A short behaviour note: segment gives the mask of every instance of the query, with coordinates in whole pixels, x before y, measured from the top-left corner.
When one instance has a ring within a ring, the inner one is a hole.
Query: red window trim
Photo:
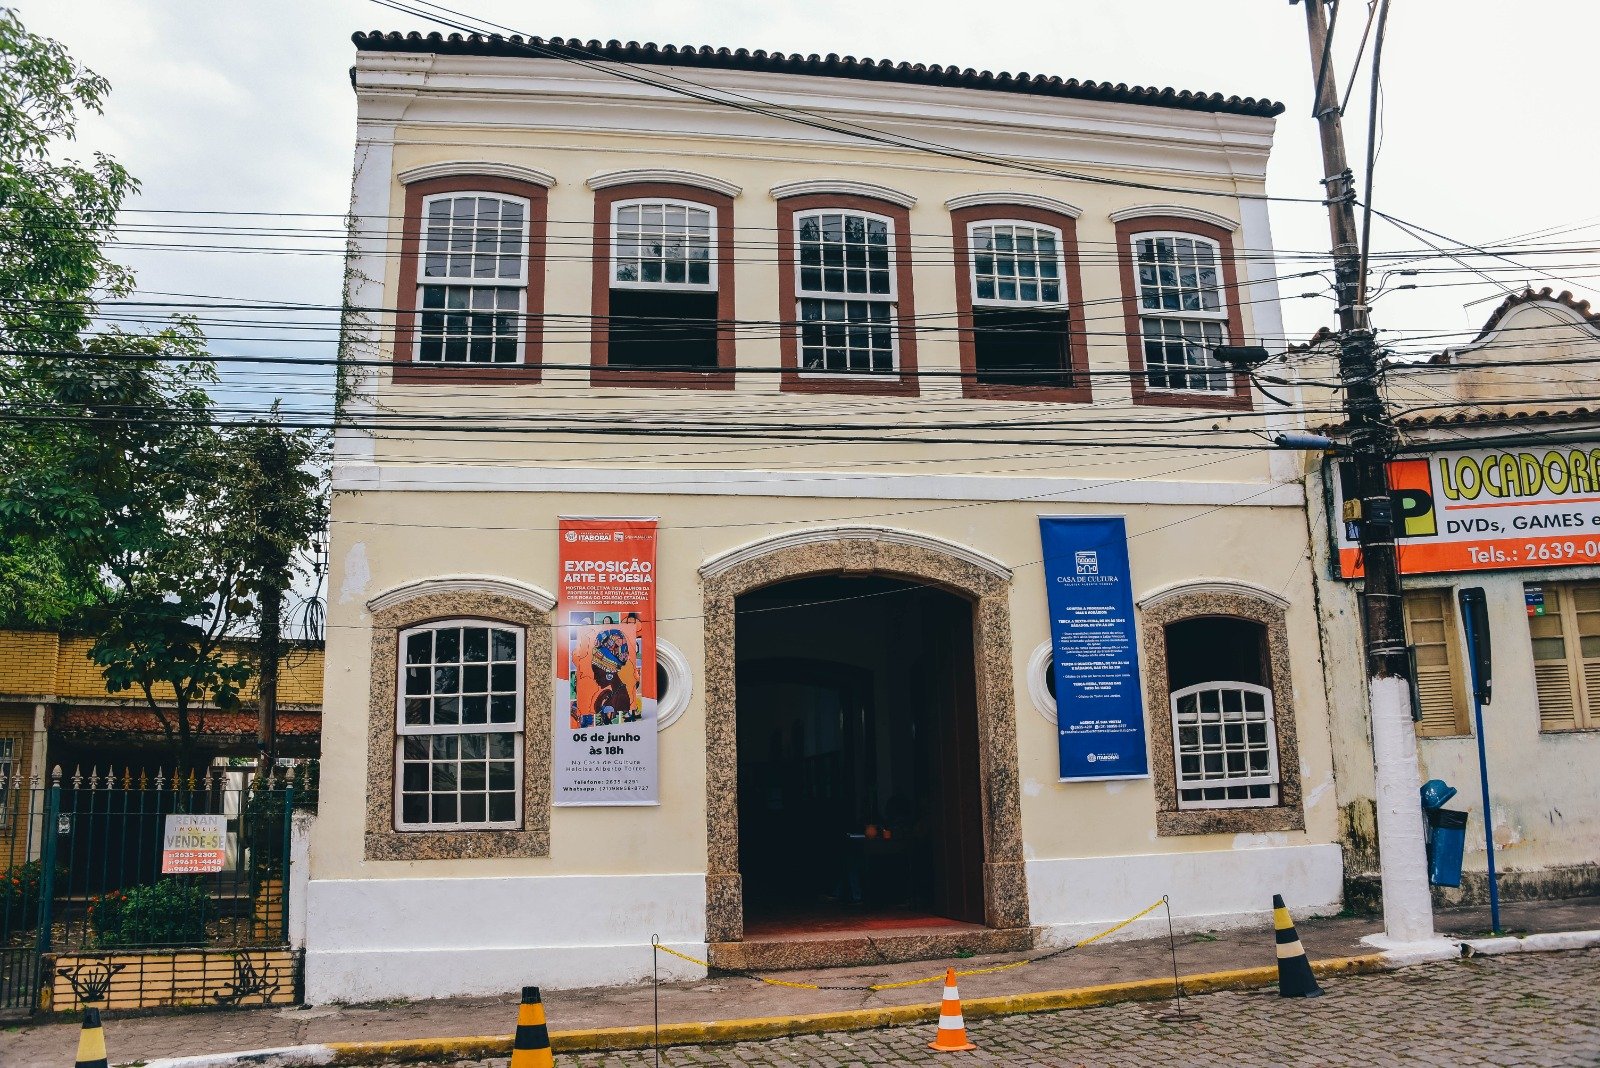
[[[608,187],[596,191],[594,205],[594,235],[592,280],[591,385],[651,388],[734,389],[736,368],[734,224],[732,196],[689,184],[642,182]],[[612,217],[614,205],[622,201],[655,198],[701,203],[716,210],[717,270],[717,371],[700,372],[611,369],[607,366],[612,262]]]
[[[1228,344],[1242,345],[1244,336],[1234,247],[1231,233],[1224,228],[1200,221],[1175,216],[1149,215],[1122,220],[1116,223],[1117,254],[1122,287],[1125,327],[1133,402],[1137,404],[1165,407],[1231,410],[1250,410],[1253,406],[1249,378],[1243,373],[1234,373],[1232,393],[1205,394],[1192,392],[1177,393],[1149,390],[1146,379],[1132,238],[1138,234],[1154,232],[1188,233],[1217,242],[1221,262]]]
[[[392,381],[414,383],[477,383],[538,382],[541,378],[548,194],[544,186],[503,177],[465,173],[415,182],[406,187],[396,307]],[[431,195],[482,191],[526,199],[529,205],[529,219],[523,348],[523,362],[514,365],[424,364],[414,359],[419,259],[423,221],[423,201]]]
[[[1087,340],[1076,220],[1070,215],[1022,204],[987,204],[952,210],[951,215],[957,285],[956,296],[959,331],[959,351],[964,397],[983,399],[1086,403],[1092,401],[1092,388],[1088,372]],[[1068,365],[1073,377],[1071,386],[996,385],[978,382],[973,319],[974,303],[969,231],[971,226],[982,222],[1007,220],[1028,222],[1057,229],[1061,234],[1065,295],[1068,307]]]
[[[895,203],[867,196],[839,194],[808,194],[780,199],[778,207],[778,253],[780,322],[780,388],[783,392],[912,396],[918,395],[914,301],[913,303],[909,210]],[[800,213],[827,208],[863,211],[891,219],[895,232],[896,308],[895,322],[898,371],[894,378],[853,380],[843,376],[814,377],[800,372],[796,269],[795,216]]]

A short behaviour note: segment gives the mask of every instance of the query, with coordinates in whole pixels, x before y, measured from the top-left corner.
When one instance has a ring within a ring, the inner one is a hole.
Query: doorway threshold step
[[[1035,946],[1034,928],[998,929],[964,925],[956,930],[948,926],[898,929],[891,932],[828,931],[710,944],[708,958],[715,969],[759,972],[859,966],[952,958],[957,956],[1024,952]]]

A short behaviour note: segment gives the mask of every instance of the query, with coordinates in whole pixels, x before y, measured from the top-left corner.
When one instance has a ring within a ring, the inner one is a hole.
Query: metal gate
[[[112,966],[95,964],[93,954],[168,954],[175,950],[218,951],[218,960],[231,969],[240,950],[286,945],[291,815],[297,801],[294,772],[257,779],[247,769],[216,766],[199,775],[108,769],[62,775],[58,768],[48,785],[35,779],[0,780],[0,1014],[28,1013],[50,1002],[50,991],[65,982],[77,1001],[85,985],[112,980]],[[171,830],[193,825],[225,829],[200,850],[184,849],[195,842],[168,838]]]

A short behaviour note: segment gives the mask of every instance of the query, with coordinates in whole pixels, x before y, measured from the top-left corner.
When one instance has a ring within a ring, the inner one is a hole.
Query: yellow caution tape
[[[957,978],[991,974],[1016,968],[1058,955],[1070,949],[1082,948],[1125,928],[1163,905],[1166,899],[1162,898],[1127,919],[1062,949],[1036,957],[988,967],[954,971]],[[718,969],[774,986],[796,989],[820,990],[825,989],[853,989],[879,991],[917,986],[942,981],[947,977],[943,974],[902,982],[851,986],[825,986],[813,983],[778,980],[735,969]],[[716,967],[709,962],[681,952],[663,944],[654,943],[653,947],[688,962],[710,969]]]

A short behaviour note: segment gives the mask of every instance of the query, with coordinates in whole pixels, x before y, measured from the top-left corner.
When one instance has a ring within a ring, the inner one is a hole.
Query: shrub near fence
[[[32,930],[37,926],[43,871],[43,864],[39,860],[12,866],[0,874],[0,942],[8,941],[15,934]]]
[[[207,940],[207,924],[212,908],[211,896],[206,887],[192,880],[168,878],[151,885],[109,892],[88,904],[88,917],[94,948],[167,947],[204,945]]]

